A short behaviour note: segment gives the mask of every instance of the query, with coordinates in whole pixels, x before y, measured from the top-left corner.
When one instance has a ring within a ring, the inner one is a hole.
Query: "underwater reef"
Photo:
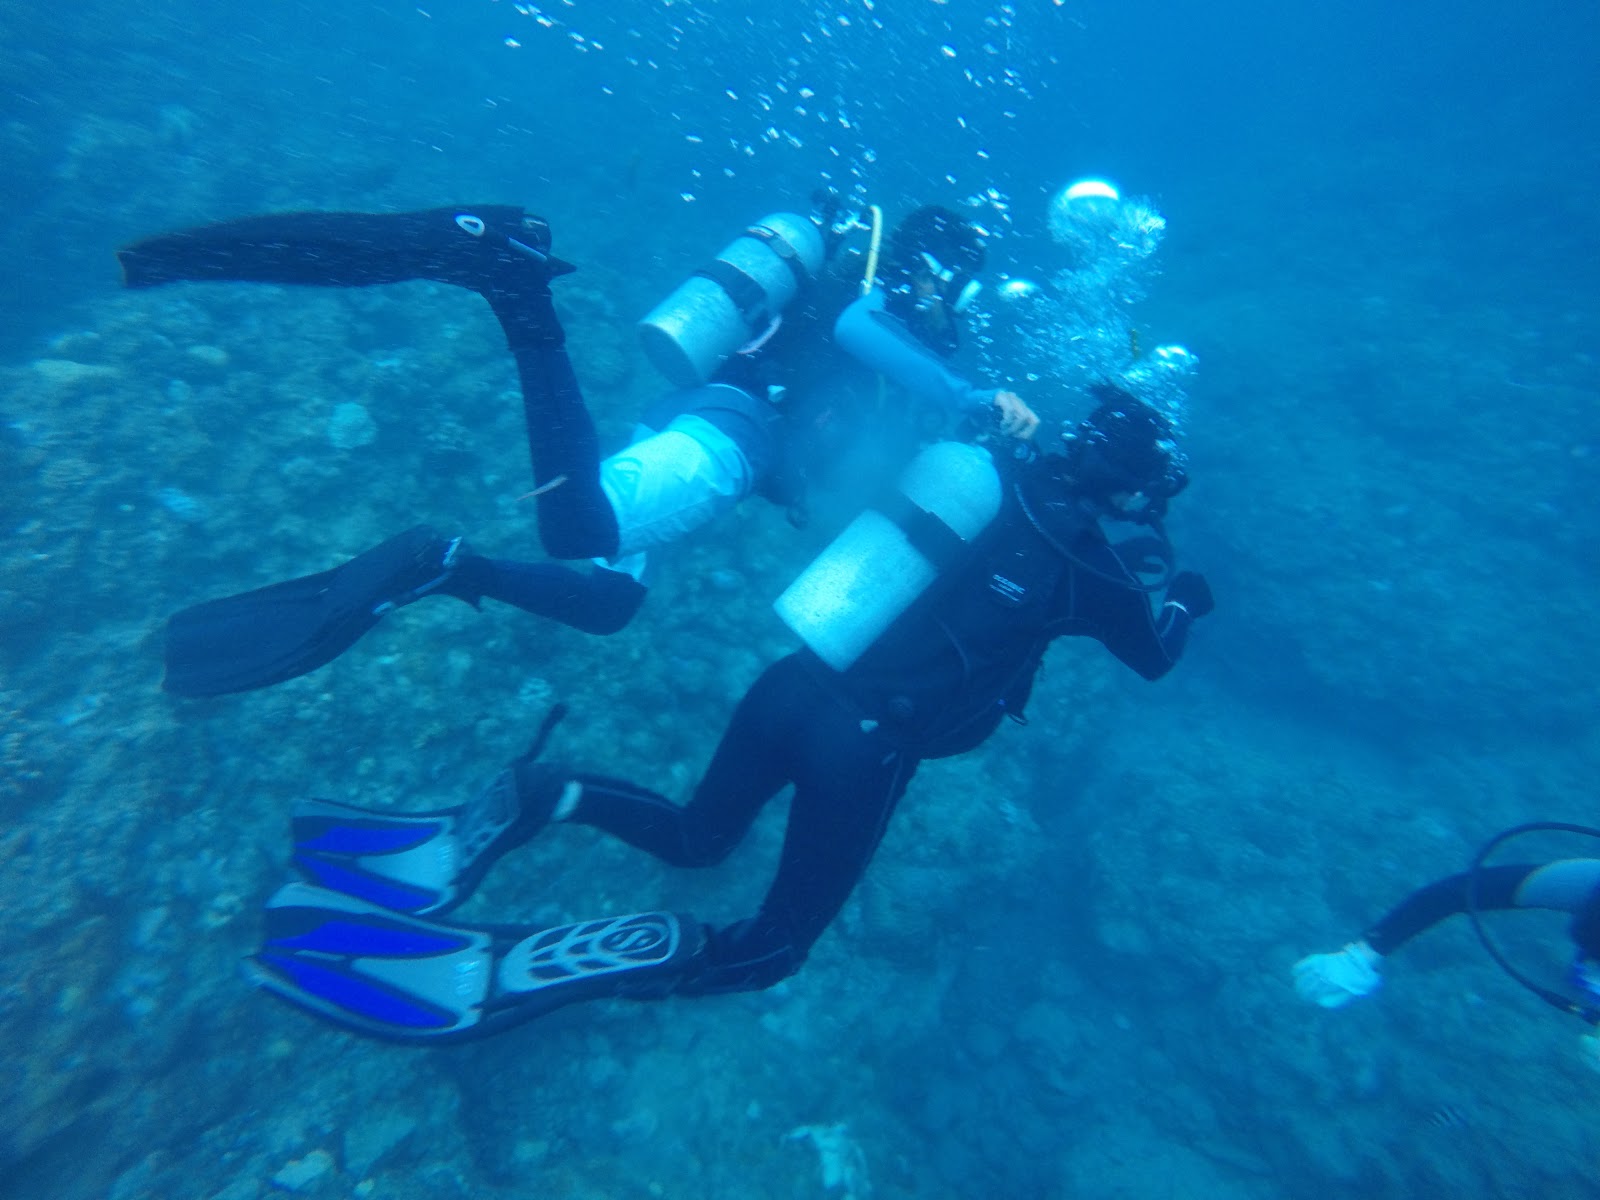
[[[427,283],[351,292],[218,285],[118,291],[112,251],[122,240],[270,208],[416,208],[468,197],[538,205],[580,273],[555,285],[582,384],[608,447],[662,389],[636,345],[633,321],[751,214],[807,195],[828,152],[691,175],[676,112],[727,98],[668,88],[648,98],[670,136],[596,108],[560,120],[440,48],[451,13],[412,12],[356,41],[338,11],[88,5],[73,23],[33,2],[0,8],[6,271],[0,282],[0,1039],[0,1197],[629,1198],[1287,1197],[1600,1198],[1597,1081],[1574,1054],[1577,1031],[1521,992],[1453,925],[1409,947],[1374,1000],[1334,1014],[1300,1005],[1288,977],[1296,958],[1346,941],[1418,883],[1461,868],[1494,830],[1537,818],[1594,822],[1600,376],[1596,309],[1594,136],[1562,73],[1511,63],[1531,90],[1412,95],[1392,108],[1345,88],[1346,137],[1300,126],[1306,111],[1214,112],[1176,86],[1125,121],[1118,87],[1150,30],[1048,63],[1079,106],[1110,98],[989,171],[1054,173],[1015,185],[1017,226],[996,239],[996,266],[1048,282],[1064,269],[1043,232],[1056,175],[1110,161],[1156,195],[1169,223],[1161,269],[1131,317],[1141,346],[1182,342],[1198,357],[1183,438],[1192,479],[1169,523],[1186,565],[1206,572],[1219,601],[1173,675],[1149,686],[1082,638],[1052,648],[1026,716],[968,756],[923,764],[860,887],[798,975],[762,994],[572,1007],[483,1043],[418,1052],[335,1032],[248,987],[237,964],[258,945],[260,904],[286,877],[290,809],[306,795],[419,811],[458,804],[520,751],[556,702],[570,706],[546,753],[687,795],[745,687],[794,642],[769,605],[850,515],[859,496],[822,497],[806,530],[756,501],[661,555],[662,578],[634,624],[607,639],[440,597],[402,609],[328,667],[267,691],[182,702],[160,691],[163,623],[185,605],[325,568],[421,521],[501,557],[538,557],[522,412],[500,330],[475,296]],[[677,872],[580,827],[553,829],[501,862],[461,917],[544,924],[656,906],[729,922],[753,910],[783,836],[781,800],[723,865]],[[945,162],[957,142],[929,120],[877,160],[870,184],[897,206],[962,197]],[[1057,341],[1013,337],[996,308],[995,344],[1041,351],[1013,379],[1053,427],[1080,418]],[[1496,925],[1533,972],[1562,970],[1559,922]],[[1245,45],[1237,75],[1307,65]],[[714,27],[701,5],[637,14]],[[1173,42],[1162,70],[1203,56]]]

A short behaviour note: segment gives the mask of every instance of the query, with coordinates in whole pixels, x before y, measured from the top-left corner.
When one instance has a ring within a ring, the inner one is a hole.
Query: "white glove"
[[[1581,1036],[1579,1040],[1580,1061],[1593,1070],[1600,1072],[1600,1033],[1592,1031]]]
[[[1382,980],[1377,968],[1382,958],[1363,941],[1348,944],[1337,952],[1309,955],[1293,966],[1294,985],[1301,998],[1325,1008],[1340,1008],[1357,998],[1371,994],[1381,986]]]

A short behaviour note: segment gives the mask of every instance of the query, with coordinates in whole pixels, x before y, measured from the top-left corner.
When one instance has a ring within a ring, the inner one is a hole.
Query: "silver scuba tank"
[[[846,671],[993,519],[1001,506],[1002,484],[988,450],[961,442],[940,442],[927,447],[909,464],[897,483],[898,497],[886,505],[864,510],[836,537],[773,604],[779,616],[830,668]]]
[[[782,211],[763,218],[751,226],[648,313],[638,326],[643,349],[656,367],[679,388],[695,387],[707,382],[728,356],[766,333],[805,281],[813,278],[825,262],[822,230],[808,217]]]

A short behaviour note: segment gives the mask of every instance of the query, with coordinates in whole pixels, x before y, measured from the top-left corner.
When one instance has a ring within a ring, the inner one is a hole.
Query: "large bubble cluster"
[[[1029,380],[1045,380],[1067,391],[1065,417],[1085,410],[1090,387],[1108,382],[1163,410],[1180,428],[1185,415],[1188,381],[1196,367],[1196,357],[1180,345],[1143,348],[1131,309],[1146,296],[1148,280],[1157,272],[1156,257],[1167,223],[1147,198],[1124,198],[1115,186],[1101,179],[1084,179],[1061,188],[1049,203],[1048,224],[1052,240],[1065,251],[1065,262],[1043,287],[1021,278],[1001,283],[996,296],[1016,312],[1007,352],[1030,364]],[[1004,362],[991,364],[1003,375],[1008,373]]]
[[[1165,232],[1166,220],[1144,199],[1123,199],[1114,186],[1102,180],[1081,180],[1062,189],[1051,200],[1048,217],[1051,237],[1069,253],[1069,265],[1057,278],[1058,285],[1070,294],[1082,294],[1089,305],[1109,302],[1128,306],[1145,297],[1145,280],[1154,269],[1153,258]]]

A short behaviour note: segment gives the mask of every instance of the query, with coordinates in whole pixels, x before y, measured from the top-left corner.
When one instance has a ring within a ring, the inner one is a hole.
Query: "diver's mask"
[[[1188,476],[1180,464],[1176,444],[1165,437],[1150,440],[1118,439],[1090,418],[1062,436],[1073,482],[1080,492],[1116,516],[1133,521],[1157,520],[1164,515],[1170,500],[1188,485]]]
[[[953,314],[965,314],[971,307],[982,290],[983,284],[970,273],[946,266],[931,253],[924,251],[919,254],[920,261],[936,282],[938,296]]]

